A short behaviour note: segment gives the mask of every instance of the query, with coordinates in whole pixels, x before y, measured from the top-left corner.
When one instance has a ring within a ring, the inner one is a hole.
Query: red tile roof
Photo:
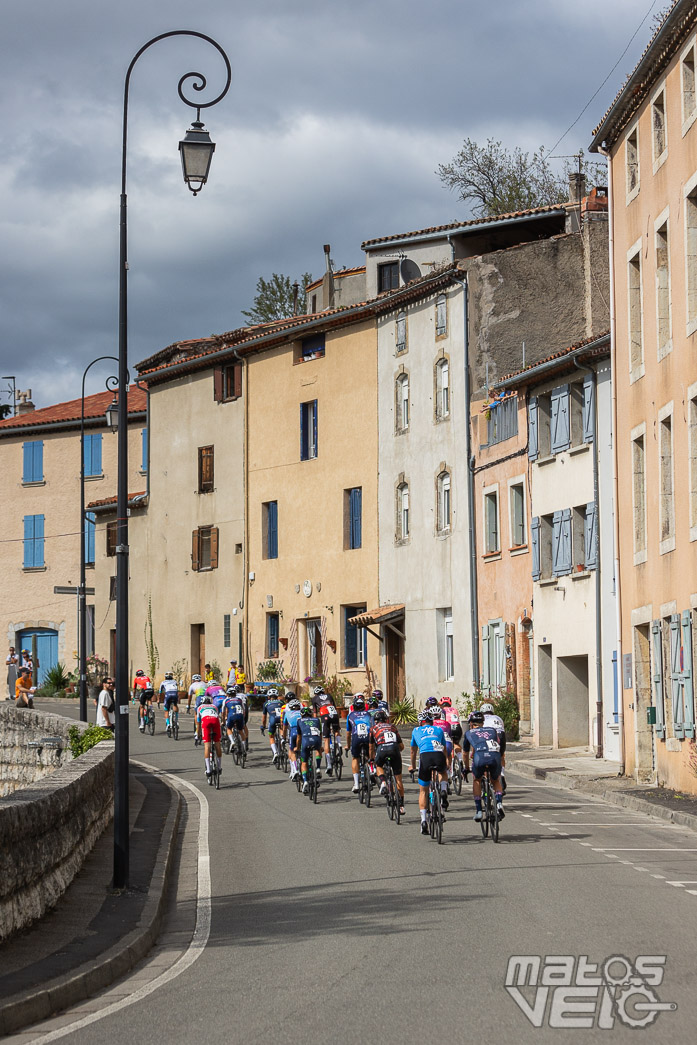
[[[333,272],[332,274],[335,280],[345,276],[354,275],[365,273],[367,267],[363,266],[358,266],[358,267],[343,269]],[[306,292],[316,289],[322,285],[323,277],[315,280],[306,287]]]
[[[0,436],[7,432],[28,427],[37,427],[55,425],[68,425],[73,422],[79,425],[81,414],[81,399],[73,400],[38,409],[0,421]],[[103,417],[107,408],[114,398],[113,393],[107,390],[85,397],[85,419],[90,420]],[[128,409],[129,415],[146,413],[147,392],[131,385],[128,395]]]
[[[91,502],[87,505],[87,509],[96,509],[105,508],[113,506],[115,507],[117,503],[117,494],[113,496]],[[147,491],[142,491],[128,494],[128,503],[131,507],[136,500],[141,501],[146,497]]]
[[[505,214],[489,216],[427,228],[410,232],[390,235],[365,241],[361,244],[362,249],[386,243],[443,232],[444,233],[455,230],[460,230],[464,231],[481,226],[529,217],[543,216],[557,212],[565,212],[565,204],[559,204],[542,206]]]
[[[590,356],[595,350],[599,354],[607,354],[609,350],[610,331],[605,331],[601,333],[580,341],[546,357],[536,361],[518,371],[506,375],[496,382],[495,388],[501,387],[502,384],[512,382],[516,379],[520,378],[519,384],[523,384],[525,375],[544,365],[558,360],[560,365],[565,363],[566,357],[587,347]]]

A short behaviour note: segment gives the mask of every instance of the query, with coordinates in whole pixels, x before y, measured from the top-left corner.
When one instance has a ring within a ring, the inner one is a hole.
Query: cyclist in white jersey
[[[492,704],[487,702],[481,705],[479,710],[484,713],[484,728],[495,728],[497,731],[505,733],[505,727],[502,718],[494,713],[494,709]],[[501,780],[502,792],[505,793],[507,787],[505,779],[505,752],[501,759],[502,763],[501,776]]]

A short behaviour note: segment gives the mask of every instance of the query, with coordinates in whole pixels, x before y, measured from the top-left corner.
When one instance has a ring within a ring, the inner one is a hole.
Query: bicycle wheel
[[[456,758],[453,773],[453,789],[458,796],[462,794],[463,778],[463,772],[461,766],[460,760]]]
[[[317,775],[318,770],[317,769],[316,759],[313,759],[313,764],[312,773],[313,781],[311,789],[311,799],[315,805],[317,804],[318,798],[318,783],[319,783]]]
[[[237,732],[236,728],[233,728],[233,732],[231,740],[231,751],[234,763],[237,765],[239,764],[239,736]]]
[[[239,761],[238,763],[243,769],[245,766],[247,754],[244,741],[239,737]]]
[[[490,785],[489,787],[488,794],[489,816],[491,836],[492,840],[496,843],[498,843],[499,837],[499,819],[495,796]]]
[[[155,732],[155,717],[154,712],[150,711],[148,718],[148,729],[151,736],[154,736]]]
[[[366,794],[366,769],[365,760],[362,752],[359,763],[359,800],[361,804],[365,804]]]
[[[303,785],[302,775],[300,767],[299,755],[296,764],[297,769],[295,781],[297,791],[301,792]]]
[[[220,789],[220,772],[218,766],[217,757],[214,751],[212,758],[212,777],[215,789]]]
[[[435,817],[434,813],[435,797],[435,792],[432,780],[428,792],[428,819],[429,833],[431,838],[434,838],[435,834]]]
[[[442,802],[441,793],[438,779],[435,784],[434,797],[434,836],[437,840],[438,844],[442,844],[443,824]]]
[[[395,781],[395,822],[399,825],[401,821],[401,814],[400,810],[402,803],[402,799],[396,786],[396,779]]]
[[[481,785],[481,796],[482,818],[480,822],[482,833],[485,838],[488,837],[489,830],[488,807],[488,802],[489,790],[486,776],[482,778]]]
[[[372,784],[371,782],[370,767],[367,760],[365,766],[366,796],[366,807],[370,807],[371,803]]]
[[[388,763],[385,768],[384,778],[387,790],[386,799],[386,804],[388,816],[390,820],[394,820],[396,811],[395,800],[395,796],[396,786],[394,776],[391,765]]]
[[[179,737],[179,731],[178,714],[174,721],[173,726],[173,736],[175,741],[178,741]]]

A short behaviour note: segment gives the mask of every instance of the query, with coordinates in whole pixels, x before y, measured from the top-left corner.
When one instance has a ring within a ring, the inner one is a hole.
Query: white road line
[[[563,826],[582,827],[590,826],[602,828],[631,827],[658,827],[672,829],[679,829],[678,825],[666,824],[649,824],[633,822],[624,823],[620,823],[613,821],[612,823],[602,822],[568,822],[554,821],[556,822],[543,823],[543,826]]]
[[[600,852],[683,852],[687,853],[692,852],[697,852],[697,848],[680,848],[658,847],[627,848],[613,847],[606,847],[604,848],[594,848],[593,851]]]
[[[673,881],[666,881],[666,884],[677,887],[683,887],[686,885],[697,885],[697,881],[681,880],[675,880]]]
[[[149,983],[143,985],[127,997],[114,1002],[98,1012],[89,1014],[73,1023],[30,1040],[26,1045],[43,1045],[70,1034],[143,999],[183,973],[200,957],[208,942],[211,925],[211,886],[209,845],[208,840],[209,810],[207,798],[197,787],[186,780],[164,772],[157,767],[134,760],[134,764],[146,767],[188,789],[193,792],[199,803],[198,872],[196,924],[193,936],[188,948],[176,963]]]
[[[663,875],[659,874],[652,874],[651,876],[656,879],[663,880],[664,882],[667,878]]]
[[[697,890],[686,890],[686,892],[692,895],[696,895],[697,897]]]

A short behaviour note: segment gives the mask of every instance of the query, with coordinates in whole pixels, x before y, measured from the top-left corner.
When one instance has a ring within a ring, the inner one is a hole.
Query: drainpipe
[[[613,455],[613,529],[614,551],[615,609],[617,653],[618,716],[620,755],[619,777],[625,775],[626,754],[624,728],[624,692],[622,672],[621,589],[620,579],[618,506],[619,508],[617,431],[616,340],[615,290],[614,265],[614,229],[612,161],[610,152],[598,145],[598,152],[607,158],[608,166],[608,197],[609,253],[610,315],[611,390],[611,408]],[[635,732],[637,725],[635,708]]]
[[[241,357],[236,349],[232,353],[234,359],[242,364],[243,370],[243,489],[242,493],[244,509],[243,514],[243,575],[242,598],[238,605],[242,613],[242,625],[243,667],[247,680],[251,678],[250,671],[247,617],[247,600],[246,595],[249,582],[248,571],[248,544],[249,522],[248,495],[248,406],[249,400],[248,377],[248,357]],[[238,650],[238,658],[242,651]]]
[[[474,457],[472,453],[471,426],[471,393],[469,359],[468,314],[468,285],[466,275],[460,278],[452,277],[463,286],[464,344],[464,396],[466,415],[466,444],[465,449],[467,464],[468,530],[469,551],[471,640],[472,674],[474,688],[478,685],[480,676],[479,653],[478,600],[474,481]]]

